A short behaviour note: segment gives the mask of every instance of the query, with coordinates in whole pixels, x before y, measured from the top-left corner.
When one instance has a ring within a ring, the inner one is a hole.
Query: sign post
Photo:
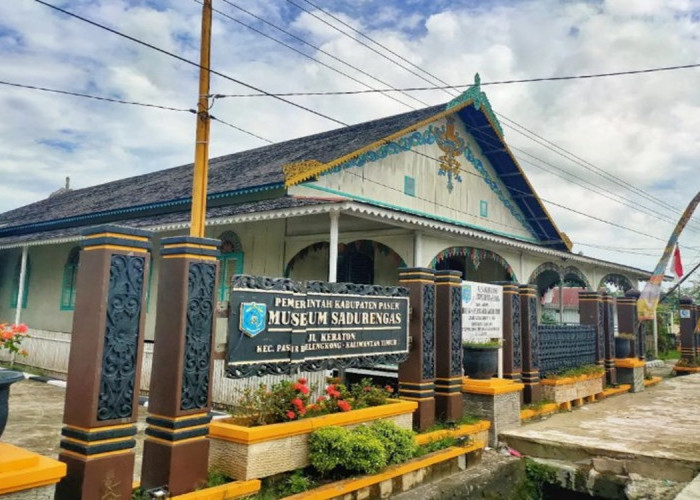
[[[502,341],[503,337],[503,286],[497,285],[467,281],[462,281],[462,340],[466,342],[485,343],[496,340]],[[498,377],[503,379],[503,347],[501,346],[498,353]]]

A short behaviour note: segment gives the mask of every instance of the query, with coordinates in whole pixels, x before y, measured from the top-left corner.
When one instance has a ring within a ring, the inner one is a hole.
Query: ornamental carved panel
[[[521,309],[520,296],[517,294],[511,294],[512,333],[513,371],[522,370],[522,349],[521,326]]]
[[[463,356],[462,343],[462,325],[461,302],[461,287],[451,287],[450,294],[450,343],[451,357],[450,376],[460,376],[462,373],[462,360]]]
[[[539,370],[540,364],[540,341],[539,337],[536,298],[527,296],[528,304],[528,317],[530,340],[531,365],[533,370],[535,371]]]
[[[423,379],[435,379],[435,285],[423,285],[423,318],[422,359],[422,375]]]
[[[145,257],[121,255],[113,255],[111,260],[107,300],[106,321],[102,362],[102,370],[97,408],[97,420],[101,421],[131,417],[134,410],[133,406],[140,330],[141,303],[145,263]]]
[[[216,265],[203,262],[192,262],[189,266],[184,360],[181,395],[181,410],[188,410],[207,407],[209,400],[212,325],[214,308],[214,290],[216,278]]]

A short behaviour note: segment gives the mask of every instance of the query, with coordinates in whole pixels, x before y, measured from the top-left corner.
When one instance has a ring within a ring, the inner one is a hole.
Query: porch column
[[[339,211],[330,211],[330,229],[329,260],[328,281],[332,283],[337,282],[337,270],[338,248],[338,233]]]
[[[218,250],[219,240],[187,236],[180,236],[161,239],[161,263],[159,267],[158,293],[149,405],[142,460],[141,486],[146,490],[166,486],[171,496],[182,495],[205,485],[207,481],[209,446],[207,437],[210,418],[213,363],[211,357],[214,329],[215,294],[218,278]]]
[[[420,267],[424,265],[423,260],[422,235],[421,231],[416,231],[414,234],[414,267]]]
[[[19,325],[21,318],[22,305],[24,298],[24,292],[26,277],[26,268],[28,253],[28,246],[23,246],[22,250],[20,267],[19,284],[17,296],[17,306],[15,315],[15,319],[14,323]]]
[[[413,414],[413,429],[420,431],[431,427],[435,421],[435,275],[433,269],[421,268],[405,268],[400,271],[399,284],[409,290],[411,314],[409,323],[410,343],[410,352],[407,360],[399,365],[399,394],[401,398],[418,402],[418,408]]]
[[[67,475],[56,487],[55,500],[130,499],[132,494],[136,426],[146,310],[144,305],[149,264],[150,232],[114,226],[102,226],[86,232],[77,275],[75,308],[73,323],[59,460],[67,464]]]
[[[461,285],[461,272],[446,270],[436,271],[435,276],[436,289],[435,352],[440,354],[435,356],[436,366],[435,397],[437,418],[448,421],[459,421],[463,414],[461,390],[462,382],[462,320]]]
[[[564,317],[563,319],[564,311],[564,299],[563,282],[560,278],[559,285],[559,320],[560,324],[564,324]]]

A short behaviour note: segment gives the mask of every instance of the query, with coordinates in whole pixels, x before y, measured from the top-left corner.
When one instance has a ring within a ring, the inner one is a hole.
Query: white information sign
[[[503,323],[502,305],[503,290],[502,286],[468,281],[462,281],[462,340],[468,342],[486,342],[492,339],[501,339],[503,335],[502,327]]]

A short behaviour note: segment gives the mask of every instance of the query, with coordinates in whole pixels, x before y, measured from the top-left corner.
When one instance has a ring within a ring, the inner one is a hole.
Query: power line
[[[211,120],[216,121],[241,132],[256,138],[267,143],[271,144],[275,143],[273,141],[237,126],[216,117],[210,114],[209,117]]]
[[[16,82],[0,81],[0,84],[13,87],[40,91],[90,99],[115,103],[139,106],[179,112],[187,112],[196,114],[196,109],[178,108],[169,106],[152,104],[133,101],[122,100],[118,99],[70,91],[17,83]]]
[[[108,27],[41,0],[34,0],[41,4],[100,28],[144,46],[170,56],[194,66],[201,67],[199,64],[143,41],[130,36]],[[613,222],[587,214],[552,201],[540,198],[543,201],[586,217],[623,229],[645,236],[664,241],[659,238]],[[269,93],[265,93],[268,95],[289,104],[345,126],[349,126],[346,123],[292,102]],[[209,69],[210,72],[229,80],[252,89],[258,92],[266,92],[246,83],[216,71]],[[439,160],[414,150],[408,150],[438,162]],[[513,189],[512,190],[520,193],[525,196],[537,197],[532,193],[528,193]],[[464,170],[466,173],[480,177],[480,175]]]
[[[328,22],[320,18],[315,14],[293,2],[292,0],[287,0],[287,2],[308,13],[315,18],[349,38],[364,46],[398,66],[417,76],[428,83],[432,83],[424,77],[407,68],[403,65],[382,54],[375,49],[360,41],[346,32]],[[607,173],[548,140],[539,137],[544,141],[550,144],[560,150],[588,164],[598,171],[599,175],[608,175],[608,177],[618,179],[627,190],[632,188],[648,199],[656,203],[670,207],[676,213],[681,210],[669,205],[643,190],[630,185],[612,175]],[[309,0],[303,0],[328,16],[334,19],[359,34],[364,38],[371,41],[385,50],[406,60],[395,52],[341,20],[335,16]],[[454,87],[448,85],[437,76],[423,69],[408,61],[413,66],[440,82],[446,84],[448,88],[454,89]],[[499,114],[502,118],[515,125],[527,131],[537,137],[539,136],[525,127],[510,119],[503,115]],[[699,64],[681,66],[667,67],[667,69],[682,69],[700,66]],[[509,125],[509,127],[524,135],[531,140],[536,141],[522,132]],[[637,70],[637,72],[653,72],[649,70]],[[609,76],[613,76],[612,72]]]
[[[221,0],[226,4],[239,10],[269,26],[306,45],[321,53],[362,74],[369,77],[383,85],[389,85],[389,84],[365,71],[335,56],[329,52],[278,26],[253,13],[242,7],[227,0]],[[253,31],[264,37],[269,39],[339,74],[365,87],[370,91],[374,91],[375,88],[348,74],[323,62],[316,58],[303,52],[281,40],[273,37],[252,26],[241,21],[217,9],[213,9],[216,13]],[[392,96],[387,96],[391,99],[414,110],[416,108]],[[225,96],[220,94],[216,94],[211,96],[219,98]],[[409,93],[401,92],[408,97],[414,99]],[[262,96],[266,94],[258,93],[249,95]],[[201,0],[192,0],[196,3],[201,4]],[[302,94],[289,93],[289,96],[298,95]],[[283,94],[275,93],[275,95],[283,96]]]
[[[210,68],[206,68],[195,62],[149,43],[141,40],[99,23],[44,1],[45,0],[34,0],[34,1],[64,14],[80,20],[89,24],[107,31],[131,41],[201,69],[207,70],[211,73],[260,93],[263,93],[273,98],[338,124],[343,125],[348,125],[343,122],[320,112],[281,97],[277,96],[238,79],[214,70]]]

